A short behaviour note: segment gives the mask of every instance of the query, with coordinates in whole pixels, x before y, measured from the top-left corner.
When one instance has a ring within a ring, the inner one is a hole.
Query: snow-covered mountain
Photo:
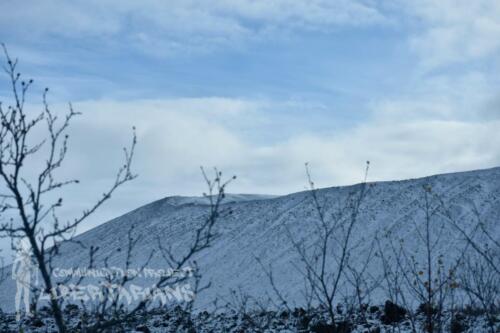
[[[300,264],[288,233],[296,240],[303,240],[307,243],[315,242],[314,227],[317,218],[310,192],[305,191],[279,197],[244,195],[229,195],[221,210],[232,214],[223,214],[217,225],[218,238],[211,246],[196,258],[202,272],[204,282],[211,281],[211,288],[200,294],[196,301],[199,307],[207,306],[217,298],[222,302],[230,298],[231,290],[238,290],[263,300],[267,294],[272,295],[271,288],[261,266],[257,264],[255,258],[260,258],[265,267],[272,267],[275,282],[285,296],[299,305],[303,299],[304,278],[296,269]],[[433,193],[440,197],[460,224],[467,229],[475,224],[476,218],[470,209],[474,204],[481,214],[482,221],[496,238],[500,235],[498,219],[500,215],[500,168],[431,176],[418,179],[369,183],[354,232],[352,243],[360,245],[350,254],[352,258],[364,258],[372,248],[372,241],[376,234],[383,240],[389,233],[392,239],[403,240],[404,247],[418,256],[422,249],[417,233],[424,220],[425,211],[423,210],[424,186],[430,186]],[[146,205],[114,219],[78,236],[77,240],[88,247],[92,245],[100,247],[95,260],[97,268],[107,256],[109,266],[124,266],[127,232],[134,226],[134,235],[140,239],[134,251],[132,267],[140,267],[153,250],[153,258],[148,268],[165,268],[165,261],[155,249],[159,238],[165,246],[181,250],[191,240],[193,228],[204,219],[208,211],[207,202],[202,198],[169,197]],[[436,234],[442,235],[442,241],[438,244],[437,251],[450,258],[464,247],[464,240],[437,214],[431,222]],[[346,198],[360,189],[359,185],[318,189],[318,197],[328,217],[345,206]],[[61,250],[63,254],[55,266],[69,268],[85,267],[88,263],[88,252],[76,244],[68,244]],[[4,310],[12,310],[15,290],[14,282],[9,277],[0,284],[0,304]],[[369,264],[372,274],[381,273],[380,263],[374,259]],[[140,278],[133,283],[148,285],[155,281]],[[390,248],[384,247],[385,251],[390,252]]]

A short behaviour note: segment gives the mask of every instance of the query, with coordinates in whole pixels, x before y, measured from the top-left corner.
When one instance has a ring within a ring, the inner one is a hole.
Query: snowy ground
[[[349,315],[340,311],[337,315],[338,331],[332,331],[330,326],[324,323],[328,322],[326,312],[318,308],[307,311],[300,308],[296,308],[290,311],[263,311],[245,312],[230,310],[213,314],[202,312],[193,316],[191,320],[181,308],[175,308],[168,310],[159,310],[135,316],[131,321],[118,328],[113,332],[140,332],[173,333],[177,332],[194,333],[224,332],[233,333],[253,332],[270,333],[291,333],[296,332],[309,333],[355,333],[412,332],[412,322],[408,314],[400,316],[383,305],[381,306],[369,306],[363,315],[359,312]],[[453,321],[449,313],[443,315],[443,332],[462,333],[486,333],[491,331],[500,332],[500,315],[496,319],[492,328],[485,317],[479,313],[463,311],[456,311]],[[45,311],[40,311],[39,318],[26,320],[19,324],[15,322],[14,314],[0,316],[0,332],[19,332],[21,325],[26,333],[56,332],[52,321]],[[82,315],[78,309],[66,309],[65,314],[69,320],[71,332],[79,332]],[[424,326],[425,318],[424,314],[417,314],[415,325],[417,332],[425,332]]]

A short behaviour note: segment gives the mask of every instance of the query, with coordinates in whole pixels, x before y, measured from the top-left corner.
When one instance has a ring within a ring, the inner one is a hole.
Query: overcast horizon
[[[375,0],[341,1],[310,1],[288,0],[257,2],[247,0],[195,2],[189,1],[68,1],[0,2],[0,42],[5,43],[11,55],[19,59],[19,71],[36,82],[28,98],[29,108],[40,108],[42,88],[50,87],[49,102],[53,110],[63,112],[72,103],[75,110],[83,113],[70,128],[70,151],[62,175],[75,176],[82,182],[66,191],[64,214],[70,216],[89,206],[112,182],[122,156],[121,147],[129,145],[133,125],[137,128],[138,145],[132,168],[140,177],[123,187],[80,231],[86,230],[147,203],[171,195],[201,195],[206,189],[198,166],[219,168],[227,177],[238,176],[227,190],[232,193],[284,194],[303,190],[307,184],[303,163],[308,162],[318,188],[362,182],[366,160],[371,161],[368,181],[395,180],[500,166],[500,15],[500,1],[394,1],[390,3]],[[0,81],[0,100],[6,104],[11,101],[7,78],[3,75]]]

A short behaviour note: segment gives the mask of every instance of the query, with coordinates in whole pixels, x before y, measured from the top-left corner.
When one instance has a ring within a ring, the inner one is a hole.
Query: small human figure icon
[[[30,242],[27,238],[24,238],[19,241],[16,251],[16,256],[12,265],[12,279],[16,281],[16,294],[15,299],[16,319],[18,322],[21,318],[22,309],[21,308],[21,300],[23,300],[25,313],[26,316],[31,316],[30,305],[30,293],[31,289],[37,282],[37,266],[33,259]],[[31,283],[34,279],[34,284]]]

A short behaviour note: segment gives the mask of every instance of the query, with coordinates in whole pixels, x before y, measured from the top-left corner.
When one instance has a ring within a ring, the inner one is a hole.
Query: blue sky
[[[85,207],[106,188],[120,160],[120,147],[127,144],[132,126],[136,125],[139,142],[135,167],[140,177],[122,190],[86,228],[158,198],[173,194],[198,195],[205,189],[197,166],[217,166],[229,175],[236,174],[239,178],[230,188],[231,192],[283,194],[305,189],[304,162],[309,162],[318,186],[343,185],[362,181],[365,160],[371,160],[370,180],[391,180],[500,165],[500,38],[500,3],[494,0],[336,1],[325,0],[225,1],[64,1],[5,1],[0,2],[0,39],[20,61],[20,70],[36,82],[30,101],[33,109],[39,105],[41,88],[51,87],[50,101],[54,110],[64,111],[69,100],[84,114],[73,126],[70,154],[63,175],[79,174],[83,184],[68,191],[67,214]],[[0,92],[3,101],[9,101],[7,81],[1,80]]]

